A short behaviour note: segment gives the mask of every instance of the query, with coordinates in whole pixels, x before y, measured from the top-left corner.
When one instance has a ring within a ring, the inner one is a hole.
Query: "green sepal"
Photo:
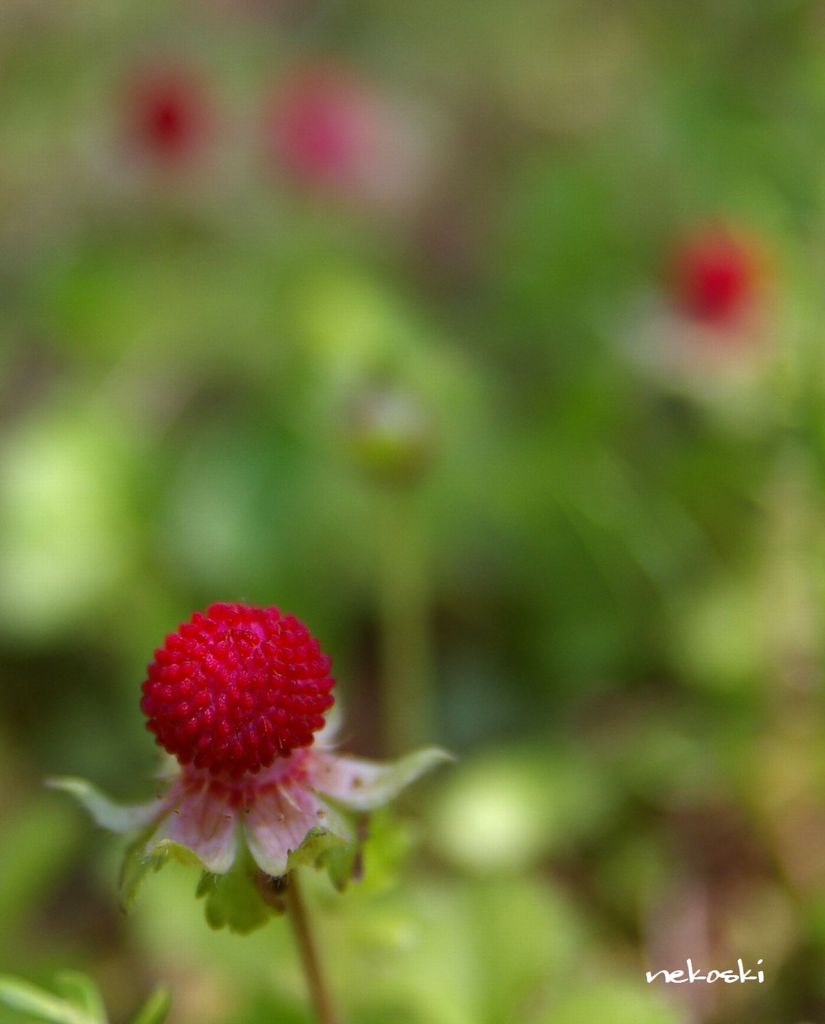
[[[194,853],[187,848],[170,840],[163,840],[155,844],[150,853],[145,852],[147,845],[156,827],[152,825],[141,833],[125,850],[119,877],[119,903],[122,910],[127,913],[133,909],[143,885],[149,874],[158,871],[171,860],[190,866],[200,866],[200,862]]]
[[[327,872],[333,885],[339,892],[343,892],[354,878],[357,878],[361,867],[361,849],[365,835],[365,816],[360,816],[356,826],[356,838],[352,840],[344,840],[334,837],[338,842],[328,844],[321,849],[315,859],[315,866]]]
[[[287,865],[288,871],[300,866],[317,866],[325,854],[332,848],[345,844],[346,840],[321,827],[314,827],[307,832],[300,846],[289,854]]]
[[[299,847],[291,853],[288,859],[288,870],[305,865],[326,870],[334,887],[341,892],[353,876],[357,866],[360,849],[360,838],[348,839],[322,828],[317,827],[310,829]]]
[[[316,867],[326,870],[332,884],[338,892],[343,892],[349,883],[358,873],[361,857],[361,850],[359,842],[337,843],[325,849],[317,860]]]
[[[127,913],[132,910],[148,874],[160,870],[167,859],[164,855],[155,853],[147,855],[145,851],[146,845],[154,829],[154,825],[144,831],[126,847],[119,875],[119,903],[121,910]]]
[[[173,860],[185,866],[192,866],[203,867],[202,863],[195,852],[188,847],[169,839],[163,839],[153,844],[149,858],[160,860],[159,868],[164,863]]]
[[[168,1015],[171,1005],[171,994],[168,989],[161,987],[153,992],[132,1020],[132,1024],[164,1024]]]
[[[230,871],[220,875],[204,871],[196,891],[197,898],[205,898],[205,916],[210,927],[217,930],[226,927],[231,931],[240,934],[246,934],[264,925],[273,914],[282,913],[285,908],[280,902],[274,889],[270,895],[264,886],[269,877],[259,870],[244,846],[238,853]]]

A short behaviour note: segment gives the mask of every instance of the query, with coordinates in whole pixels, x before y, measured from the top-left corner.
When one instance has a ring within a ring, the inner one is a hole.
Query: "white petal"
[[[198,858],[206,869],[216,874],[223,874],[229,871],[234,861],[236,852],[236,822],[238,812],[229,806],[224,798],[212,795],[207,786],[199,790],[184,792],[178,804],[167,817],[147,845],[146,851],[148,855],[157,847],[170,841],[191,850]]]
[[[312,788],[353,810],[363,811],[370,810],[387,803],[396,797],[400,791],[430,769],[441,763],[453,760],[453,756],[438,748],[426,748],[408,755],[395,762],[383,763],[352,757],[319,752],[312,758],[309,779]]]
[[[134,805],[123,805],[113,802],[89,782],[75,777],[59,777],[46,780],[46,786],[69,793],[84,807],[98,825],[115,832],[124,833],[143,827],[160,818],[169,808],[171,799],[169,794],[147,803]]]
[[[300,847],[311,828],[328,828],[333,812],[319,801],[311,791],[295,786],[275,787],[264,794],[258,794],[244,821],[245,833],[249,849],[256,863],[268,874],[279,877],[287,871],[289,855]]]
[[[337,701],[326,713],[324,725],[320,731],[315,734],[314,744],[315,748],[330,749],[335,745],[343,724],[343,716]]]

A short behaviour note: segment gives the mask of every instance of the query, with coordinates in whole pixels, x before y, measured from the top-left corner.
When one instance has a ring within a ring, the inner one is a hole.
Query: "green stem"
[[[287,890],[287,899],[289,914],[298,948],[307,985],[318,1024],[340,1024],[340,1019],[335,1010],[322,971],[317,947],[308,916],[299,881],[297,870],[292,870],[289,875]]]
[[[379,582],[380,676],[385,747],[388,755],[396,756],[433,738],[430,632],[428,620],[429,610],[428,564],[420,504],[415,495],[403,492],[384,495],[379,526],[382,544]]]

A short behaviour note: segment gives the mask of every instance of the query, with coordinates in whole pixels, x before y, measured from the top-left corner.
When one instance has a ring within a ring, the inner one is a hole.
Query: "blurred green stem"
[[[384,744],[388,755],[395,756],[433,739],[432,710],[433,703],[429,614],[429,573],[421,506],[418,497],[406,490],[382,495],[380,522],[380,577],[379,581],[380,677]]]
[[[321,968],[317,947],[302,894],[298,869],[290,871],[287,889],[288,909],[301,959],[304,974],[318,1024],[340,1024],[340,1019],[335,1010]]]

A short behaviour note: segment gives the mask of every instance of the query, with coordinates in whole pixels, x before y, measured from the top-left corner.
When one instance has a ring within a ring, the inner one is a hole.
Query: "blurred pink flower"
[[[360,202],[370,206],[403,207],[415,196],[427,169],[426,141],[420,125],[378,87],[348,68],[322,63],[300,67],[281,82],[266,115],[267,144],[279,169],[300,186]]]

